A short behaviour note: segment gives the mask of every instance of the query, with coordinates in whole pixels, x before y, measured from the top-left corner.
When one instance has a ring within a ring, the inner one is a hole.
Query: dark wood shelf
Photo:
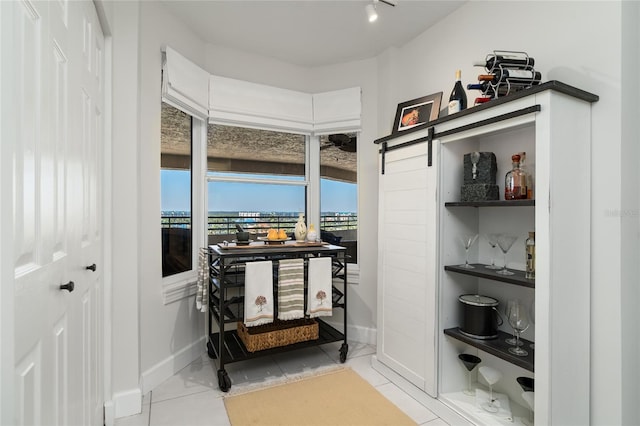
[[[231,363],[278,353],[286,352],[295,349],[310,347],[333,342],[345,340],[344,334],[340,332],[322,320],[317,319],[319,327],[319,339],[295,343],[282,347],[277,347],[254,352],[249,352],[239,336],[236,330],[227,330],[224,334],[224,357],[225,363]],[[220,350],[219,333],[213,333],[209,335],[209,340],[212,345],[216,358],[220,359]]]
[[[522,207],[535,206],[535,199],[527,199],[525,200],[506,200],[484,201],[460,202],[445,202],[445,207]]]
[[[469,269],[456,265],[447,265],[443,268],[447,271],[488,279],[531,288],[535,288],[535,279],[526,279],[524,271],[509,269],[515,275],[506,275],[498,274],[496,270],[486,268],[484,264],[471,264],[475,269]]]
[[[461,333],[459,327],[444,330],[444,334],[452,338],[463,342],[467,344],[527,370],[534,373],[534,349],[529,346],[534,343],[525,339],[520,339],[523,343],[522,348],[528,352],[527,356],[523,357],[512,354],[507,350],[512,346],[505,342],[506,339],[512,337],[512,335],[498,330],[498,337],[493,339],[475,339],[467,336]]]

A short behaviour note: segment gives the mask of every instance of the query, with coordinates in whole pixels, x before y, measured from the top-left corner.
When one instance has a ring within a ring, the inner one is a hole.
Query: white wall
[[[191,361],[206,348],[203,343],[205,315],[196,311],[194,295],[164,306],[162,295],[161,238],[159,226],[161,213],[160,186],[161,79],[162,54],[161,49],[168,44],[191,61],[201,66],[204,62],[205,46],[187,27],[167,13],[160,3],[142,1],[140,15],[140,83],[139,152],[138,173],[140,208],[139,222],[140,242],[139,264],[140,318],[140,362],[144,393],[148,391]]]
[[[622,347],[620,298],[637,280],[637,271],[627,265],[625,281],[620,274],[624,263],[638,261],[637,231],[628,246],[629,251],[622,252],[621,215],[609,212],[619,210],[628,202],[636,209],[635,218],[624,218],[625,222],[634,220],[633,231],[637,230],[637,199],[623,203],[621,183],[630,174],[629,189],[637,194],[638,179],[630,160],[626,160],[628,170],[622,177],[621,108],[621,4],[617,2],[494,2],[480,1],[468,3],[402,48],[390,51],[381,66],[389,74],[394,88],[387,92],[380,90],[381,112],[385,105],[387,109],[379,119],[381,123],[392,119],[397,103],[441,90],[446,103],[453,84],[455,70],[461,68],[464,85],[473,82],[482,69],[471,66],[473,62],[495,49],[524,50],[534,57],[544,80],[556,79],[599,95],[601,100],[592,106],[592,259],[585,259],[585,267],[592,267],[592,331],[591,372],[591,392],[592,398],[591,417],[593,424],[622,424],[622,412],[634,408],[631,403],[622,408],[622,359],[638,353]],[[634,154],[638,150],[630,142],[625,148]],[[634,393],[623,398],[638,400],[637,386]],[[471,105],[476,94],[470,91],[467,95]],[[483,31],[483,24],[493,23],[490,31]],[[637,90],[631,101],[637,104]],[[579,167],[573,164],[567,159],[568,167]],[[639,55],[630,48],[628,54]],[[632,389],[629,382],[624,389]]]

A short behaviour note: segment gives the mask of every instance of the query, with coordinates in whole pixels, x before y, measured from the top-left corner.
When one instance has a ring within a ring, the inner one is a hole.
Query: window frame
[[[163,301],[165,305],[196,294],[199,256],[199,248],[205,246],[205,225],[207,218],[205,217],[206,193],[204,182],[204,173],[206,173],[206,147],[207,125],[206,121],[183,110],[178,108],[191,116],[191,135],[192,139],[191,160],[191,219],[192,241],[192,266],[190,270],[162,278],[162,289]],[[177,107],[170,102],[163,101],[173,107]]]

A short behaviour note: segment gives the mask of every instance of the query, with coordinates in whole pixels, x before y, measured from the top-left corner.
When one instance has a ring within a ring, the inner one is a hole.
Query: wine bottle
[[[525,84],[538,84],[541,80],[541,73],[536,71],[507,69],[498,69],[490,74],[482,74],[478,76],[478,81],[483,82],[491,82],[495,84],[509,80],[511,82],[517,82]]]
[[[526,254],[526,264],[525,279],[535,279],[535,232],[529,232],[529,238],[527,238],[525,242]]]
[[[467,98],[461,82],[461,70],[456,70],[456,81],[455,83],[449,99],[448,114],[450,115],[459,112],[467,108]]]
[[[469,84],[467,85],[467,89],[470,90],[478,90],[483,91],[483,92],[489,88],[489,84],[486,82],[481,82],[483,83]]]
[[[487,70],[491,70],[495,67],[504,66],[522,68],[533,67],[535,63],[534,58],[526,56],[508,55],[489,55],[485,60],[474,63],[475,66],[484,66]]]

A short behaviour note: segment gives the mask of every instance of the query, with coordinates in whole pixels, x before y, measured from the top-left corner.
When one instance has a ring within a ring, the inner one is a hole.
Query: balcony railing
[[[269,228],[283,229],[287,232],[293,232],[297,221],[297,216],[278,216],[252,217],[226,216],[209,216],[207,223],[207,235],[228,235],[236,233],[236,223],[251,232],[266,233]],[[357,215],[322,215],[320,222],[320,229],[329,232],[349,230],[357,230]],[[191,228],[191,220],[190,216],[171,215],[163,215],[161,219],[161,228]]]

